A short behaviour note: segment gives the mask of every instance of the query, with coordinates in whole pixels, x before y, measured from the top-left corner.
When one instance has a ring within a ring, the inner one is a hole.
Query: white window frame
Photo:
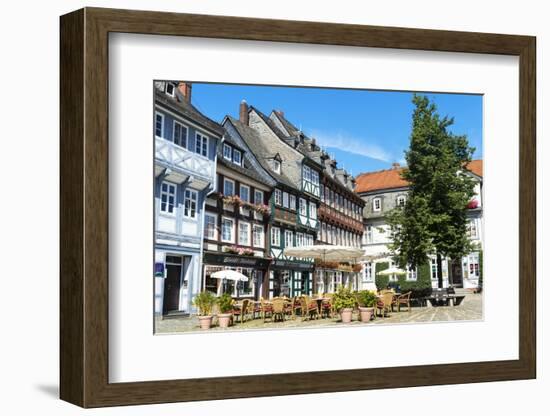
[[[311,169],[309,166],[305,165],[303,167],[303,178],[306,182],[310,182],[311,184]]]
[[[158,137],[164,138],[164,134],[165,128],[164,124],[165,122],[165,116],[163,113],[156,111],[155,114],[155,136]],[[157,117],[159,117],[160,115],[161,123],[161,128],[160,135],[157,134]]]
[[[275,189],[274,192],[274,201],[275,205],[281,206],[282,204],[282,191],[279,189]]]
[[[281,162],[275,159],[273,159],[273,169],[275,173],[280,174],[281,172]]]
[[[306,199],[303,198],[299,198],[299,214],[303,216],[307,216],[307,203]]]
[[[288,192],[283,192],[282,195],[282,206],[285,208],[289,208],[289,196]]]
[[[372,207],[374,212],[378,212],[381,211],[381,198],[377,197],[372,200]],[[377,206],[378,204],[378,208]]]
[[[238,223],[238,244],[244,246],[250,246],[251,244],[251,226],[250,222],[240,221]],[[245,226],[246,228],[246,239],[244,242],[241,238],[241,226]]]
[[[280,246],[280,228],[278,227],[272,227],[270,232],[271,236],[270,235],[271,246],[281,247]]]
[[[172,141],[176,146],[183,148],[188,148],[188,143],[189,143],[188,139],[189,133],[189,127],[181,122],[177,120],[173,121],[172,137]],[[176,125],[180,125],[180,129],[185,129],[185,137],[183,138],[184,142],[183,144],[181,143],[177,143],[176,140]]]
[[[431,257],[430,260],[430,274],[431,280],[437,280],[438,269],[437,258],[435,257]]]
[[[218,240],[218,236],[217,221],[218,215],[214,213],[209,212],[205,212],[204,227],[203,234],[205,239],[212,240]],[[213,223],[214,225],[212,231],[212,236],[207,232],[208,230],[208,226],[207,228],[208,223],[207,218],[213,218],[214,222]]]
[[[309,203],[309,215],[311,219],[317,219],[317,207],[315,203],[311,201]]]
[[[304,235],[303,233],[299,232],[297,232],[296,235],[296,246],[299,247],[303,247],[305,242]]]
[[[235,195],[235,181],[231,179],[224,177],[223,182],[223,192],[225,196],[231,196]],[[227,182],[232,184],[233,191],[231,194],[227,194],[226,191],[226,182]]]
[[[294,247],[294,233],[290,230],[285,230],[284,233],[284,238],[285,248],[288,247]],[[290,243],[289,241],[290,239]]]
[[[221,240],[222,242],[231,243],[235,243],[235,219],[228,217],[222,217],[221,228]],[[231,223],[231,234],[230,239],[225,239],[224,236],[224,222],[227,221]]]
[[[406,280],[409,281],[416,281],[417,279],[418,273],[418,269],[416,268],[412,270],[411,269],[408,265],[406,268]]]
[[[306,246],[313,246],[314,244],[314,239],[313,235],[309,234],[306,234],[304,240]]]
[[[371,262],[365,262],[364,265],[364,272],[363,274],[365,283],[366,282],[372,282],[373,280],[373,263]]]
[[[292,194],[289,194],[289,209],[295,211],[296,211],[296,196]]]
[[[196,153],[204,157],[208,157],[209,137],[204,134],[200,132],[196,132],[195,137],[195,153]],[[200,147],[199,151],[197,151],[197,147],[199,143],[200,141]]]
[[[198,210],[198,191],[191,189],[185,189],[184,191],[183,212],[183,216],[186,218],[195,220],[197,218]],[[189,215],[194,211],[194,215]],[[189,208],[187,205],[189,200]],[[193,210],[193,202],[195,206]]]
[[[231,161],[232,161],[232,147],[226,143],[223,143],[223,155],[224,159]],[[228,150],[228,155],[226,155],[226,150]]]
[[[399,207],[404,207],[406,203],[406,197],[403,195],[401,195],[397,197],[396,201],[396,205]]]
[[[165,85],[164,92],[168,95],[172,97],[176,96],[175,95],[176,87],[173,83],[169,82],[165,82]],[[172,91],[171,94],[168,90],[169,85],[171,88],[172,86]]]
[[[241,166],[242,164],[242,153],[241,151],[237,149],[233,149],[233,163],[238,165]],[[239,160],[237,161],[236,155],[240,156],[238,158]]]
[[[175,216],[177,207],[177,185],[166,181],[162,181],[160,189],[160,210],[164,215]],[[166,192],[162,188],[165,183],[168,187],[168,189],[173,188],[174,192],[173,191],[173,196],[174,200],[172,212],[168,210],[162,210],[162,198],[163,194],[167,194],[166,204],[166,208],[168,208],[170,204],[168,203],[169,199],[172,194],[170,191]]]
[[[261,190],[255,189],[254,194],[254,204],[263,204],[264,202],[264,192]],[[260,197],[257,196],[259,195]]]
[[[469,219],[468,230],[468,234],[470,238],[474,239],[478,239],[479,237],[477,221],[474,217],[473,219]]]
[[[264,229],[263,225],[253,224],[252,228],[253,238],[252,237],[254,247],[263,248],[265,248],[265,242]],[[256,237],[259,236],[259,243],[257,243]]]
[[[239,191],[239,196],[241,200],[248,202],[250,202],[250,186],[242,184],[240,184]],[[245,200],[242,195],[242,190],[245,189],[247,190],[247,197]]]

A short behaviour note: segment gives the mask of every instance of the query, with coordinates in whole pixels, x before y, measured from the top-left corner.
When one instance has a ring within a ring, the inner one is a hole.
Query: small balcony
[[[164,169],[169,169],[167,179],[177,183],[185,181],[191,175],[197,188],[204,188],[215,181],[215,165],[214,161],[175,144],[170,141],[157,136],[155,139],[155,175],[159,175]]]

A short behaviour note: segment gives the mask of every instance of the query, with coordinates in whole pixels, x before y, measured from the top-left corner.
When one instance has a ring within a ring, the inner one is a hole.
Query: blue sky
[[[393,162],[404,163],[404,153],[409,143],[413,106],[411,92],[283,87],[194,83],[192,100],[194,105],[207,116],[220,122],[226,114],[238,118],[239,104],[243,99],[267,115],[274,109],[284,111],[285,117],[310,137],[315,137],[320,145],[337,159],[339,167],[343,167],[353,174],[389,168]],[[428,97],[435,102],[439,113],[454,118],[455,122],[451,129],[454,133],[467,135],[471,146],[476,148],[474,159],[482,158],[482,95],[427,93]]]

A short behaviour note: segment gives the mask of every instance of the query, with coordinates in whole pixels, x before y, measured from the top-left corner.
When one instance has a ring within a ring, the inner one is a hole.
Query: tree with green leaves
[[[413,101],[415,107],[412,119],[412,130],[409,149],[405,153],[407,166],[400,175],[410,183],[410,191],[404,206],[392,210],[388,217],[392,239],[390,247],[395,260],[401,268],[410,267],[414,268],[427,263],[431,254],[437,254],[438,286],[442,288],[442,258],[447,257],[454,259],[460,258],[470,251],[471,245],[467,233],[467,205],[473,196],[475,183],[471,177],[463,173],[463,169],[470,161],[475,149],[470,147],[466,136],[453,134],[448,128],[455,122],[452,118],[440,117],[434,104],[427,97],[414,94]]]

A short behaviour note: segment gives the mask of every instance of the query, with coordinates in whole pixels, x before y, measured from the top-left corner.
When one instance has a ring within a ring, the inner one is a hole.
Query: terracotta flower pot
[[[212,322],[212,316],[199,316],[198,318],[199,320],[200,328],[203,329],[210,329]]]
[[[341,315],[341,319],[343,323],[350,323],[352,319],[352,315],[353,309],[351,308],[343,308],[340,313]]]
[[[218,314],[218,323],[220,328],[226,328],[229,326],[231,319],[231,314],[229,313],[225,313],[223,314]]]
[[[360,318],[362,322],[370,322],[371,319],[374,311],[374,308],[370,307],[359,307],[360,314]]]

